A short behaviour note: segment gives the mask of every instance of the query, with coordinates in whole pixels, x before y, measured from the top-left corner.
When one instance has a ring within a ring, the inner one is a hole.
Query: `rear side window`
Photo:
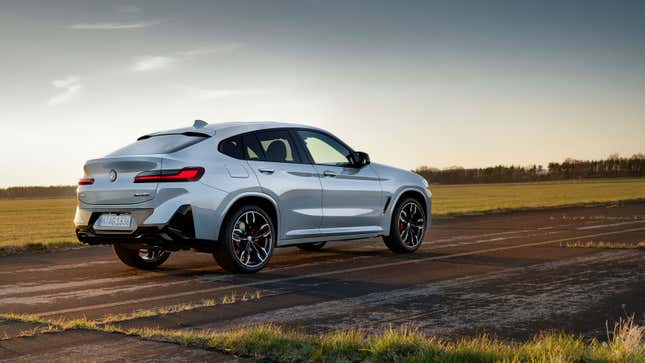
[[[156,154],[166,154],[173,153],[186,148],[202,141],[208,137],[202,136],[198,136],[178,134],[167,134],[165,135],[161,135],[145,137],[108,155],[109,156],[139,155]]]
[[[296,163],[301,162],[299,158],[292,139],[288,131],[284,130],[273,130],[258,132],[255,135],[264,156],[263,160],[273,162],[287,162]],[[255,150],[251,150],[257,155],[258,154]],[[249,159],[252,159],[250,152],[249,154]],[[258,147],[256,143],[255,148]]]
[[[243,159],[243,147],[241,137],[237,136],[222,141],[219,145],[219,151],[228,156],[238,159]]]
[[[244,149],[244,153],[248,160],[265,160],[264,154],[262,149],[255,135],[256,134],[248,134],[243,136]]]

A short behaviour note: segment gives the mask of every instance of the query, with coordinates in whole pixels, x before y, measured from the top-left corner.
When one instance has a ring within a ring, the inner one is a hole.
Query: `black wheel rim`
[[[411,248],[417,247],[423,240],[425,229],[425,215],[420,205],[415,202],[411,201],[404,204],[400,210],[398,221],[399,235],[403,243],[407,246]]]
[[[264,264],[271,254],[273,243],[272,229],[267,219],[260,213],[256,211],[246,211],[235,222],[231,237],[235,256],[239,263],[248,268],[255,268]]]

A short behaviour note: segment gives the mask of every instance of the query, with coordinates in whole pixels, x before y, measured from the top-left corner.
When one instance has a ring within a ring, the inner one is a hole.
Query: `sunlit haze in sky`
[[[567,158],[594,159],[617,153],[626,156],[645,151],[645,2],[637,1],[233,1],[1,1],[0,6],[0,150],[1,186],[73,184],[81,174],[84,160],[102,156],[149,132],[191,125],[195,118],[210,122],[269,120],[311,124],[327,129],[357,149],[369,152],[371,160],[410,169],[421,165],[478,167],[499,164],[542,164]]]

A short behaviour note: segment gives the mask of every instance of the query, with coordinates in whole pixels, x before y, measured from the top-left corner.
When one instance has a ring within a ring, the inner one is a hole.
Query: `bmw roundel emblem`
[[[111,182],[115,182],[117,178],[117,174],[116,170],[112,169],[109,173],[109,177]]]

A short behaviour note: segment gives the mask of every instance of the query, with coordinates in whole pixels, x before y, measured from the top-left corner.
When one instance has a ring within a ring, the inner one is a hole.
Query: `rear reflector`
[[[82,178],[78,180],[78,185],[92,185],[94,183],[94,179],[92,178]]]
[[[172,170],[159,170],[144,172],[137,175],[134,179],[134,183],[169,182],[191,182],[199,180],[205,172],[205,169],[201,167],[189,167],[187,168]]]

